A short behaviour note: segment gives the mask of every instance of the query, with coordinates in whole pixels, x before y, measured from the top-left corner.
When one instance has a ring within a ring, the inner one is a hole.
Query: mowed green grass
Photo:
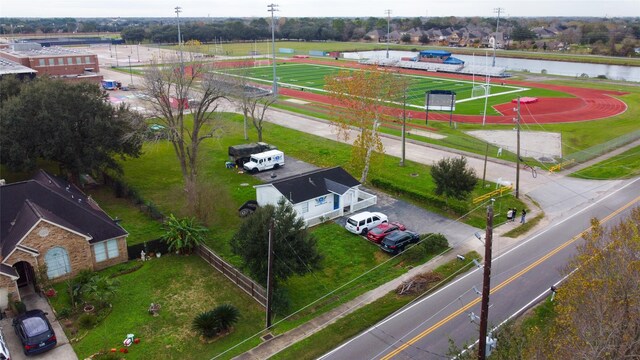
[[[426,91],[441,90],[454,91],[456,95],[456,113],[467,114],[482,114],[484,107],[484,93],[473,93],[473,88],[481,85],[485,78],[478,77],[478,81],[453,79],[441,77],[403,74],[395,75],[409,80],[409,85],[406,100],[407,105],[411,110],[424,109]],[[290,63],[278,63],[277,70],[278,84],[282,87],[319,93],[325,93],[326,78],[337,75],[340,70],[344,70],[349,68],[326,65]],[[505,85],[497,85],[493,83],[490,88],[490,95],[487,106],[487,115],[499,115],[491,106],[511,101],[516,96],[561,97],[567,97],[569,94],[543,89],[527,88]],[[271,84],[273,80],[273,69],[270,65],[246,68],[237,68],[224,71],[229,74],[241,75],[259,83]],[[402,106],[403,99],[388,99],[391,106]],[[349,69],[353,71],[362,71],[357,69]]]
[[[640,175],[640,146],[637,146],[620,154],[574,173],[570,176],[587,179],[617,179],[634,177]]]

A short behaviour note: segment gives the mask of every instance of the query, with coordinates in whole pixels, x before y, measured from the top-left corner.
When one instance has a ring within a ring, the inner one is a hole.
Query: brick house
[[[12,293],[15,299],[20,299],[20,289],[29,286],[35,286],[35,274],[40,264],[47,264],[47,276],[55,282],[61,281],[77,275],[82,269],[99,270],[115,264],[127,261],[127,232],[115,221],[108,216],[94,201],[75,186],[41,170],[30,180],[0,186],[0,309],[7,306],[7,295]]]

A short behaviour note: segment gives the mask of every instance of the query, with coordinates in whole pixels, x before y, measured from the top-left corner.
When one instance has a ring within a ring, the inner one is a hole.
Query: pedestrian
[[[512,210],[513,212],[511,220],[512,222],[516,222],[515,221],[517,214],[518,213],[516,208],[513,208]]]
[[[513,215],[513,210],[511,209],[510,208],[507,212],[507,221],[512,221]]]
[[[523,209],[522,212],[521,219],[520,223],[524,224],[525,223],[525,219],[526,215],[527,214],[525,209]]]

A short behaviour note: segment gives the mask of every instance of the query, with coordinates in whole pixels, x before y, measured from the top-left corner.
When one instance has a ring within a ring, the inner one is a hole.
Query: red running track
[[[521,123],[535,124],[540,123],[545,124],[552,123],[575,122],[603,119],[618,115],[626,111],[628,106],[622,101],[612,95],[624,95],[628,93],[613,91],[578,88],[567,86],[532,83],[499,79],[494,82],[525,87],[533,87],[553,90],[573,95],[573,98],[550,98],[540,97],[538,102],[530,104],[521,104]],[[486,116],[486,123],[497,124],[513,123],[516,105],[511,102],[494,106],[494,109],[502,115]],[[284,95],[316,102],[331,104],[336,102],[328,96],[286,88],[280,88],[279,92]],[[370,66],[340,62],[321,61],[314,59],[292,59],[291,62],[299,62],[337,66],[348,68],[372,68]],[[483,115],[459,115],[453,114],[453,121],[467,123],[482,123]],[[429,112],[429,120],[449,121],[449,114],[441,112]],[[434,73],[429,72],[428,75],[451,78],[468,79],[468,76],[452,74]],[[407,113],[414,119],[425,119],[425,111],[408,110]],[[401,69],[397,71],[404,73],[425,75],[424,71]],[[401,114],[401,110],[389,108],[387,113],[397,116]]]

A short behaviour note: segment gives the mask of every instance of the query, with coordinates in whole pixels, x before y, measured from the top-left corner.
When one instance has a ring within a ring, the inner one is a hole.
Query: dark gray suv
[[[417,243],[420,239],[419,234],[411,231],[402,231],[399,230],[392,232],[385,237],[380,245],[381,250],[395,255],[403,251],[409,245],[413,243]]]

